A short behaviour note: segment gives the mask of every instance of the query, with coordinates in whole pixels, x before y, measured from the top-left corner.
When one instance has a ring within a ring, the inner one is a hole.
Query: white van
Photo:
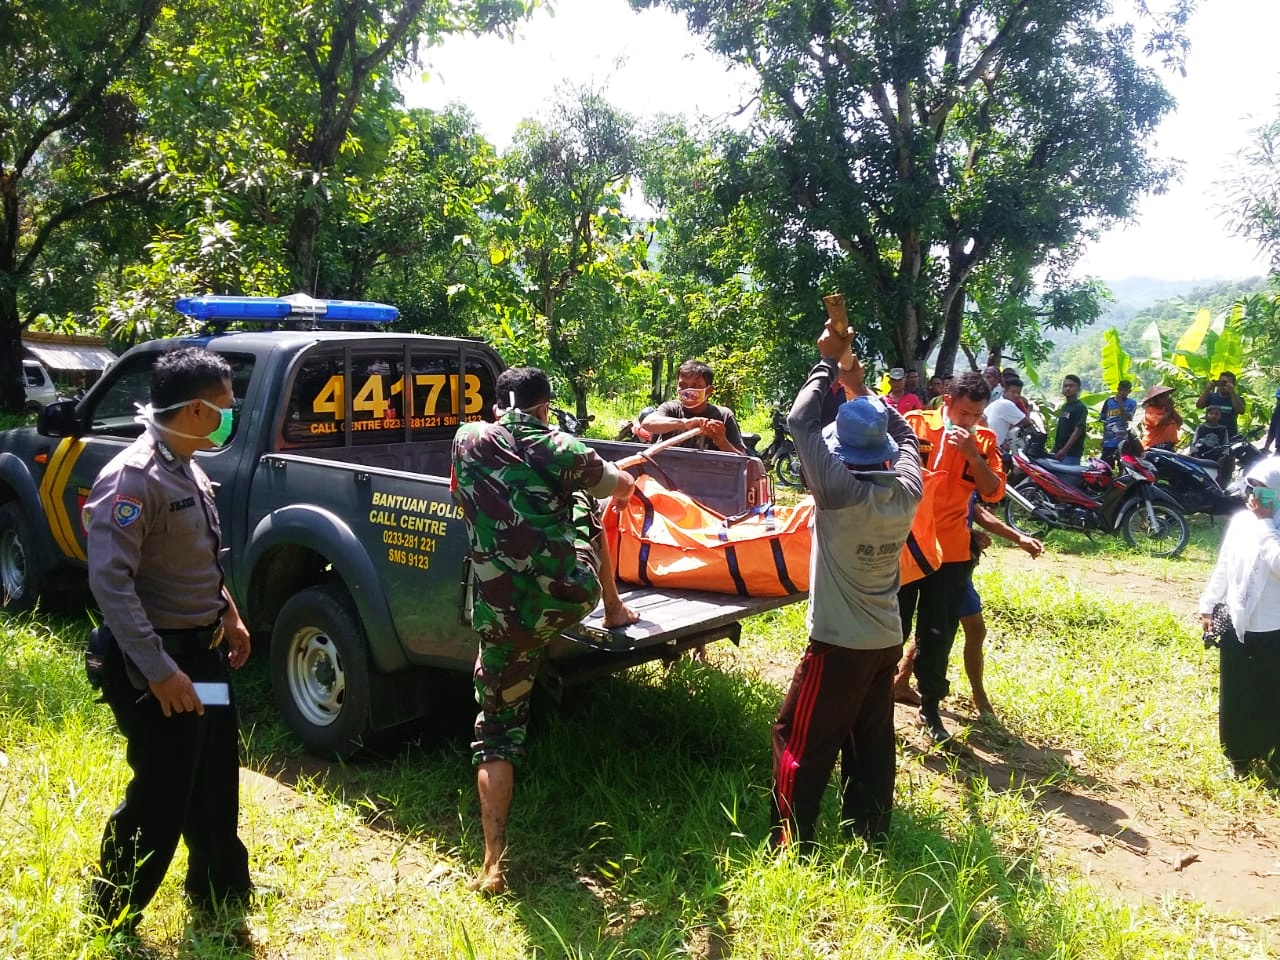
[[[31,359],[23,359],[23,368],[28,409],[36,409],[55,400],[57,396],[54,385],[47,371],[39,361]]]

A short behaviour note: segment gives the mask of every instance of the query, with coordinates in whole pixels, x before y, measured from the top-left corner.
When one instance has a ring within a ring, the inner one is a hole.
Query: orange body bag
[[[701,590],[747,596],[781,596],[808,591],[813,503],[811,496],[792,508],[763,503],[737,518],[726,518],[680,493],[666,489],[654,478],[643,474],[636,482],[636,491],[623,512],[606,511],[606,532],[618,579],[636,585]]]

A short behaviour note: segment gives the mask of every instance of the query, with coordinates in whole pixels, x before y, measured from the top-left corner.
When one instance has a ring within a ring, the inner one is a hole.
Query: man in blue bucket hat
[[[872,843],[883,840],[889,825],[896,768],[892,681],[903,644],[898,610],[899,556],[924,489],[917,439],[903,417],[865,389],[861,365],[851,351],[851,335],[840,335],[829,325],[817,342],[821,358],[796,398],[787,422],[816,505],[807,626],[809,640],[772,730],[773,767],[771,846],[812,843],[821,799],[838,754],[841,758],[842,818],[845,830]],[[841,405],[832,424],[821,427],[821,403],[837,377],[851,399]]]
[[[847,401],[838,408],[835,420],[822,430],[822,438],[830,452],[848,468],[865,477],[893,477],[898,475],[892,466],[899,446],[887,432],[889,407],[879,397],[863,396]]]

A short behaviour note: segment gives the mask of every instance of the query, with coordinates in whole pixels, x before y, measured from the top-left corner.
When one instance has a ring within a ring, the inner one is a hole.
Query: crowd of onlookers
[[[1100,458],[1114,465],[1125,440],[1133,439],[1145,450],[1156,448],[1173,450],[1181,444],[1186,423],[1176,407],[1175,388],[1161,383],[1150,387],[1140,401],[1132,396],[1133,383],[1125,378],[1097,409],[1101,429]],[[1224,371],[1208,382],[1194,403],[1202,412],[1203,421],[1192,430],[1187,452],[1196,458],[1220,460],[1239,429],[1239,418],[1246,408],[1234,372]],[[1041,413],[1023,394],[1023,382],[1016,368],[988,364],[982,374],[991,392],[983,418],[995,434],[1000,448],[1006,451],[1028,432],[1047,433]],[[1080,398],[1082,384],[1078,375],[1066,374],[1061,387],[1063,402],[1053,413],[1057,420],[1051,436],[1046,436],[1046,454],[1067,464],[1079,464],[1084,454],[1089,422],[1089,409]],[[882,400],[904,414],[914,410],[939,408],[954,378],[933,376],[922,389],[917,371],[896,367],[889,369]],[[1280,388],[1261,450],[1280,452]]]
[[[991,362],[981,374],[991,393],[983,417],[1006,454],[1020,446],[1030,434],[1045,434],[1045,455],[1074,466],[1084,458],[1091,411],[1080,398],[1082,383],[1077,375],[1065,374],[1061,387],[1063,403],[1052,411],[1053,429],[1047,431],[1043,414],[1023,393],[1024,383],[1015,367],[1000,368]],[[707,364],[692,360],[680,367],[677,398],[641,412],[634,422],[634,438],[648,443],[672,432],[706,424],[707,432],[681,445],[745,453],[745,443],[731,408],[709,402],[715,376]],[[1113,466],[1126,440],[1133,440],[1144,450],[1155,448],[1173,450],[1182,444],[1185,422],[1177,408],[1175,388],[1161,383],[1150,387],[1140,401],[1132,396],[1133,383],[1124,378],[1096,410],[1102,436],[1097,456]],[[1185,451],[1194,457],[1219,461],[1227,474],[1226,449],[1239,430],[1239,417],[1246,409],[1233,372],[1223,371],[1206,385],[1194,402],[1204,418],[1192,431]],[[935,375],[922,385],[917,371],[894,366],[888,370],[880,392],[882,400],[900,413],[941,408],[955,378]],[[1280,388],[1261,450],[1280,452]],[[831,423],[840,404],[848,399],[838,383],[832,385],[822,407],[822,423]]]

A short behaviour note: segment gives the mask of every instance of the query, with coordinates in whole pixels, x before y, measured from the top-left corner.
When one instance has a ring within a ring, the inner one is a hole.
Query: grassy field
[[[1124,898],[1093,884],[1045,841],[1050,787],[1079,779],[1168,795],[1207,820],[1275,815],[1276,795],[1264,782],[1226,780],[1216,741],[1216,676],[1188,618],[1155,596],[1067,584],[1055,569],[997,548],[978,574],[991,626],[987,684],[1004,724],[972,735],[1072,759],[1001,781],[902,741],[894,828],[887,850],[873,853],[842,840],[830,792],[816,859],[767,855],[768,730],[804,635],[801,605],[751,620],[741,648],[713,647],[710,664],[638,669],[585,690],[564,707],[540,703],[530,761],[519,771],[512,826],[512,891],[491,901],[466,892],[462,882],[480,859],[478,816],[466,747],[472,710],[462,676],[442,692],[438,719],[377,755],[349,765],[324,765],[297,752],[269,707],[262,652],[239,678],[246,769],[241,827],[257,880],[280,889],[249,917],[256,948],[234,947],[217,927],[193,923],[180,897],[181,866],[176,863],[140,929],[156,956],[256,957],[1009,958],[1261,957],[1269,955],[1275,928],[1248,918],[1226,917],[1179,897]],[[116,956],[115,946],[90,933],[83,895],[104,820],[128,778],[121,744],[105,707],[93,702],[80,665],[84,620],[43,617],[0,621],[0,954],[24,959]],[[1146,576],[1202,581],[1217,531],[1199,530],[1192,558]],[[1136,567],[1142,562],[1105,544],[1079,563]]]

